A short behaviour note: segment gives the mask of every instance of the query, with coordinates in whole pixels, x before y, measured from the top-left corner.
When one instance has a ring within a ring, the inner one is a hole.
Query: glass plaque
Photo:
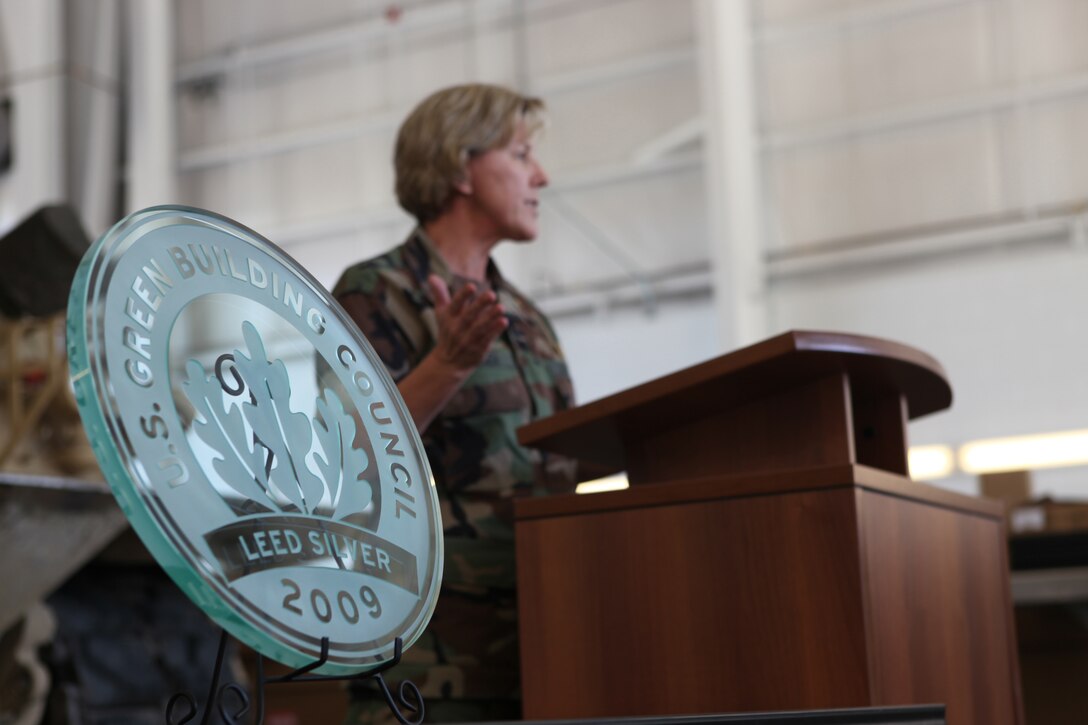
[[[328,660],[318,673],[340,675],[367,671],[391,659],[397,636],[408,648],[425,628],[437,600],[443,561],[441,525],[435,488],[419,436],[396,387],[370,345],[330,295],[290,257],[257,234],[220,215],[185,207],[156,207],[129,215],[89,248],[76,274],[68,306],[68,346],[72,380],[82,419],[102,469],[125,515],[152,554],[190,598],[231,634],[264,655],[297,668],[319,659],[322,637],[329,640]]]

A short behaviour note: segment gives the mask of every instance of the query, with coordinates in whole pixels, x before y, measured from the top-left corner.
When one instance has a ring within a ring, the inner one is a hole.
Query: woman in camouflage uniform
[[[574,463],[518,445],[516,428],[574,404],[570,380],[554,330],[541,312],[502,277],[490,254],[503,239],[526,243],[537,236],[540,192],[549,179],[533,153],[532,139],[541,124],[542,102],[496,86],[473,84],[444,89],[425,99],[402,124],[395,147],[396,194],[401,205],[419,221],[406,242],[385,254],[347,269],[333,292],[378,352],[395,380],[420,431],[437,484],[445,532],[446,555],[442,591],[429,628],[405,655],[396,674],[416,681],[426,698],[428,721],[520,718],[512,497],[574,489]],[[368,705],[359,696],[348,717],[353,722],[373,721],[385,715],[385,704]]]

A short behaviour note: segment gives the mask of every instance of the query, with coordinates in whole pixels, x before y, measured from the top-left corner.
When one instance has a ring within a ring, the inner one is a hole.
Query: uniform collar
[[[427,258],[427,264],[417,269],[418,283],[426,289],[426,276],[432,273],[437,275],[444,280],[451,289],[469,282],[479,283],[475,280],[470,280],[454,273],[438,250],[434,242],[422,227],[416,227],[412,234],[412,239],[418,242]],[[487,268],[485,273],[487,281],[496,292],[505,286],[505,281],[493,259],[489,257]]]

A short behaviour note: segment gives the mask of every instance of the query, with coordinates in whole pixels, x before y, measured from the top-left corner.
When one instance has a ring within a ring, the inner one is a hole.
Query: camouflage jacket
[[[519,445],[515,431],[522,425],[573,405],[571,381],[554,331],[542,313],[502,277],[492,261],[486,276],[510,320],[507,329],[494,342],[484,360],[421,436],[436,481],[444,527],[446,552],[442,596],[429,630],[406,655],[406,660],[433,666],[420,685],[425,694],[480,697],[507,696],[517,689],[516,615],[512,499],[517,496],[572,491],[574,483],[574,461]],[[436,340],[436,317],[426,279],[433,272],[445,280],[453,293],[469,281],[454,275],[423,232],[417,229],[404,244],[381,256],[349,267],[335,286],[332,294],[352,310],[353,317],[396,381],[406,376],[432,350]],[[433,665],[456,665],[438,679]]]

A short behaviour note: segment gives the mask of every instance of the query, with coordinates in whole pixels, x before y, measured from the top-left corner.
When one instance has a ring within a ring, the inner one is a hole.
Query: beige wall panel
[[[383,58],[369,59],[363,62],[353,53],[341,53],[320,58],[304,64],[271,67],[252,70],[230,75],[221,87],[208,94],[188,90],[179,95],[179,131],[182,150],[194,150],[235,141],[252,141],[256,137],[300,131],[348,121],[358,121],[361,128],[368,116],[385,114],[393,81]]]
[[[361,180],[364,163],[359,154],[359,144],[352,140],[310,148],[305,151],[276,157],[270,172],[279,178],[273,203],[276,208],[280,222],[299,222],[346,214],[358,209],[361,205],[360,197],[363,187]]]
[[[619,62],[648,53],[690,46],[693,41],[692,11],[690,2],[661,2],[657,0],[626,0],[618,2],[565,6],[546,13],[543,8],[529,14],[530,24],[526,31],[526,45],[524,49],[529,63],[528,70],[536,76],[579,70],[589,66]]]
[[[478,30],[473,30],[467,51],[468,57],[466,64],[468,69],[467,80],[505,85],[517,85],[517,70],[513,61],[521,51],[520,44],[522,40],[519,32],[511,29],[510,23],[488,23]]]
[[[847,64],[847,48],[822,36],[809,42],[792,43],[782,42],[768,42],[758,46],[756,68],[759,75],[761,125],[764,131],[772,133],[810,124],[815,124],[841,118],[851,106],[850,70]]]
[[[275,130],[287,130],[364,118],[366,114],[381,114],[388,107],[392,81],[384,58],[360,52],[346,52],[327,57],[316,62],[280,70],[275,79],[266,79],[267,84],[256,88],[270,96],[270,104]]]
[[[763,86],[763,126],[772,133],[832,121],[876,114],[946,100],[959,100],[964,94],[980,94],[994,86],[989,7],[973,3],[958,4],[909,16],[895,22],[817,34],[810,37],[766,40],[756,48]]]
[[[853,112],[865,115],[908,106],[945,100],[959,100],[963,95],[985,91],[992,87],[990,33],[986,3],[967,3],[907,16],[896,22],[876,26],[850,35],[848,62],[851,73]]]
[[[581,213],[614,238],[627,256],[649,271],[689,264],[706,258],[706,222],[705,197],[701,194],[702,184],[701,168],[695,167],[613,186],[604,186],[585,190],[569,197],[566,201],[581,209]]]
[[[229,167],[223,167],[182,175],[179,187],[180,202],[189,205],[223,214],[265,235],[275,222],[274,205],[270,200],[275,199],[275,180],[266,167],[262,170],[256,162]]]
[[[213,114],[211,107],[220,101],[190,92],[181,92],[176,95],[178,147],[180,152],[205,146],[211,143],[213,139],[225,137],[223,114]]]
[[[391,80],[388,97],[390,107],[394,109],[409,109],[434,90],[450,85],[465,82],[472,59],[469,45],[462,39],[436,36],[414,40],[410,44],[400,45],[391,42],[390,49],[392,54],[386,66]]]
[[[1088,43],[1084,42],[1085,31],[1088,26],[1088,4],[1080,0],[1032,0],[1016,4],[1017,50],[1022,68],[1022,77],[1037,80],[1046,80],[1072,74],[1082,74],[1088,71]]]
[[[635,150],[699,113],[698,88],[693,72],[663,71],[602,86],[546,95],[545,100],[550,110],[551,121],[542,144],[542,151],[556,181],[562,177],[558,169],[576,170],[603,164],[612,164],[629,161]]]
[[[1001,199],[997,123],[984,117],[871,136],[853,143],[834,143],[780,154],[772,167],[771,185],[778,207],[776,214],[781,235],[775,247],[794,247],[836,239],[943,223],[963,218],[989,214],[1001,210]]]
[[[809,21],[825,16],[850,10],[863,4],[866,0],[758,0],[752,3],[754,18],[758,24],[787,23],[797,23]]]
[[[667,270],[694,266],[706,258],[706,216],[701,184],[701,169],[695,168],[628,182],[612,187],[601,187],[563,194],[561,200],[547,194],[543,201],[540,239],[529,245],[501,245],[497,254],[504,271],[514,282],[530,293],[543,292],[558,284],[592,288],[596,280],[620,281],[633,279],[633,274],[659,274]]]
[[[28,74],[41,75],[47,68],[61,71],[59,66],[66,52],[63,46],[63,30],[65,18],[65,10],[60,0],[42,0],[28,3],[23,0],[0,0],[0,12],[3,18],[4,70],[5,75],[16,77]]]
[[[379,132],[364,135],[356,141],[357,178],[358,186],[348,191],[355,197],[356,206],[368,209],[389,209],[398,206],[395,196],[394,188],[395,178],[393,162],[393,150],[396,128],[390,127]]]
[[[243,45],[277,40],[309,31],[327,30],[343,23],[366,19],[385,6],[351,0],[322,0],[318,2],[299,2],[295,0],[218,0],[214,2],[185,0],[175,3],[179,42],[177,48],[179,59],[183,62],[198,60],[207,56],[226,52]]]
[[[1024,177],[1030,184],[1030,202],[1041,205],[1060,204],[1079,202],[1083,210],[1088,202],[1088,162],[1088,136],[1085,132],[1088,127],[1088,92],[1079,96],[1034,107],[1029,111],[1026,142],[1029,152],[1026,156],[1029,166]]]

